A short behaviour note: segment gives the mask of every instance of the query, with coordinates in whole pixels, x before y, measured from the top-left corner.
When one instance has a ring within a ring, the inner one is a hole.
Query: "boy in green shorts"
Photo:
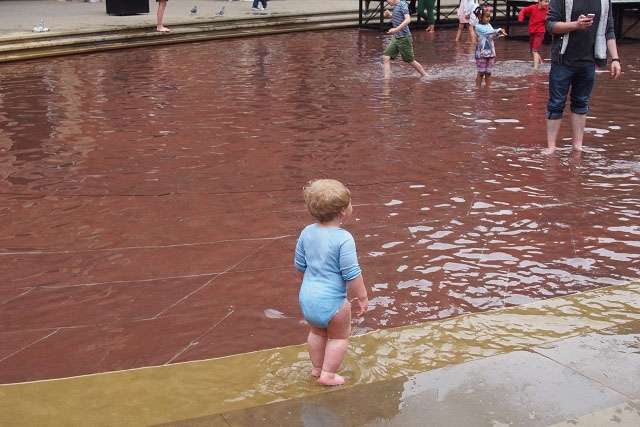
[[[386,18],[391,18],[392,22],[392,27],[387,33],[393,35],[392,41],[383,53],[384,79],[390,78],[391,72],[391,59],[395,59],[399,53],[402,57],[403,61],[415,68],[419,72],[422,77],[426,76],[426,72],[420,63],[415,60],[411,33],[408,25],[411,19],[408,7],[405,3],[400,0],[386,0],[389,5],[394,7],[392,12],[386,9],[384,13]]]

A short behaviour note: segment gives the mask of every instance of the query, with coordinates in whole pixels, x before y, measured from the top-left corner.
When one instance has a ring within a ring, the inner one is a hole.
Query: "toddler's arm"
[[[357,317],[362,317],[366,312],[368,308],[368,297],[364,282],[363,275],[361,274],[352,280],[347,282],[350,290],[355,295],[358,300],[358,309],[356,313]]]

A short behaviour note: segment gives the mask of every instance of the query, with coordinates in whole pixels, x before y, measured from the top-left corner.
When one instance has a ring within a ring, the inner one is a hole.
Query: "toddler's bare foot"
[[[311,373],[312,376],[318,378],[320,377],[322,369],[320,368],[313,367]]]
[[[345,378],[337,374],[334,374],[323,372],[318,380],[320,384],[327,386],[334,386],[345,385]]]
[[[169,28],[162,26],[161,27],[157,27],[157,30],[158,32],[162,32],[167,33],[171,31]]]
[[[543,150],[542,154],[545,155],[549,155],[554,153],[555,152],[555,148],[551,149],[552,148],[548,148],[544,150]]]

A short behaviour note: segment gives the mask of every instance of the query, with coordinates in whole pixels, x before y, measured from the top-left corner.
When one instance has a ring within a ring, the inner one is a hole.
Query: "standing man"
[[[549,99],[546,115],[548,148],[542,152],[547,155],[554,153],[556,149],[556,142],[567,97],[570,92],[571,125],[573,150],[582,151],[582,146],[587,113],[589,109],[589,100],[595,81],[595,67],[605,68],[607,64],[607,51],[611,57],[611,75],[615,80],[620,76],[621,68],[615,37],[611,5],[610,0],[551,0],[546,22],[546,30],[553,35],[551,54],[552,63],[549,78]]]

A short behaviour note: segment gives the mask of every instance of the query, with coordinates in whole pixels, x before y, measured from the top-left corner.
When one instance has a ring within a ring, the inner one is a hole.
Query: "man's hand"
[[[584,15],[580,15],[577,21],[575,21],[577,26],[577,29],[585,29],[590,27],[593,23],[593,17],[589,17]]]
[[[621,72],[621,66],[619,61],[612,61],[611,66],[611,76],[615,79],[616,79],[620,76]]]

